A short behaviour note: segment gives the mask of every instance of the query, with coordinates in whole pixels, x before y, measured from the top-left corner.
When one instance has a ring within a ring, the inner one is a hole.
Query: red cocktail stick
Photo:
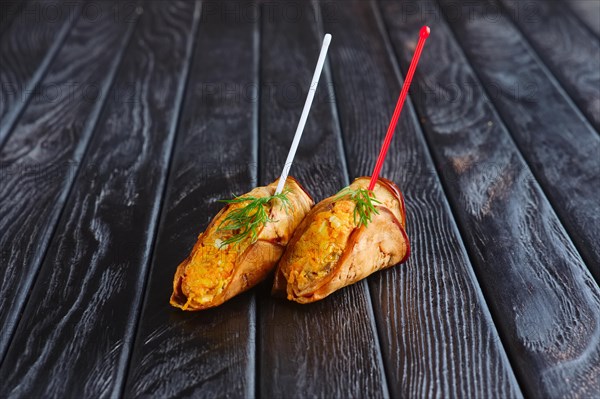
[[[420,31],[420,37],[407,74],[397,103],[391,120],[378,158],[374,169],[372,175],[368,189],[372,191],[377,181],[397,124],[409,89],[413,78],[414,73],[426,40],[430,34],[430,28],[427,26],[423,26]]]

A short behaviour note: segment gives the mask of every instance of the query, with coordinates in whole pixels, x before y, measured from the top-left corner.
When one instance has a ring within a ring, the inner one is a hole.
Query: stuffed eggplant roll
[[[321,299],[341,288],[357,282],[375,272],[405,261],[409,255],[409,241],[405,231],[406,216],[402,194],[394,183],[385,179],[379,179],[372,192],[366,191],[370,178],[361,176],[339,193],[322,201],[312,209],[296,230],[279,264],[275,277],[273,295],[285,296],[289,299],[301,303],[310,303]]]
[[[282,194],[274,195],[278,181],[264,187],[257,187],[248,193],[230,201],[215,217],[204,232],[200,234],[190,254],[177,268],[173,284],[173,292],[170,302],[173,306],[186,310],[200,310],[220,305],[232,297],[256,285],[274,269],[293,233],[314,204],[312,198],[294,178],[288,177]]]

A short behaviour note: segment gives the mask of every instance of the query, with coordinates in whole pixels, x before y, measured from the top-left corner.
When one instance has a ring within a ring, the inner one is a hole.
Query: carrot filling
[[[185,275],[182,281],[181,289],[187,300],[181,309],[186,310],[193,303],[202,305],[210,303],[216,297],[221,294],[231,281],[234,271],[238,256],[244,252],[252,242],[249,236],[240,242],[223,245],[224,241],[239,233],[238,230],[218,230],[219,223],[226,217],[225,213],[211,228],[204,233],[200,246],[193,254],[192,258],[185,270]],[[242,207],[244,203],[230,205],[230,211]]]
[[[353,201],[339,200],[331,206],[315,215],[311,223],[296,243],[290,256],[288,282],[294,285],[299,293],[311,287],[315,282],[331,273],[343,253],[349,237],[355,226],[353,213],[355,205]]]
[[[220,294],[229,283],[233,274],[233,271],[238,252],[234,246],[229,245],[227,249],[219,249],[219,240],[206,240],[201,245],[197,252],[195,252],[191,261],[188,265],[185,272],[185,277],[182,282],[182,291],[187,298],[187,303],[183,306],[184,310],[193,302],[195,303],[204,304],[211,302],[216,296]]]

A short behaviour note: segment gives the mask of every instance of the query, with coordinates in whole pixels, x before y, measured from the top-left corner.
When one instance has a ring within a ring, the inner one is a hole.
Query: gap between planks
[[[436,175],[447,202],[453,224],[459,234],[461,245],[468,257],[471,272],[474,279],[473,281],[477,283],[474,287],[477,291],[477,295],[480,299],[485,313],[494,324],[490,326],[499,338],[499,342],[502,349],[502,356],[511,369],[521,393],[525,392],[522,386],[527,386],[526,381],[523,381],[508,353],[506,346],[507,339],[498,327],[499,323],[499,317],[492,312],[488,304],[488,301],[479,281],[478,275],[473,265],[475,257],[470,247],[465,244],[464,236],[466,237],[462,224],[457,220],[456,213],[456,205],[453,205],[448,194],[448,187],[446,182],[440,177],[436,167]],[[389,35],[389,28],[381,16],[381,10],[378,0],[372,0],[377,2],[375,6],[377,18],[381,21],[382,36],[384,36],[389,57],[398,75],[398,79],[403,81],[399,58],[396,54],[391,43],[391,39]],[[429,156],[433,161],[432,144],[426,133],[424,135],[422,123],[416,114],[419,111],[412,107],[415,120],[426,146]],[[409,101],[412,106],[412,101],[409,94]]]
[[[261,178],[260,155],[260,130],[261,124],[260,113],[261,85],[261,66],[262,27],[263,3],[258,3],[258,16],[254,22],[253,31],[253,79],[255,83],[254,100],[252,111],[252,158],[255,166],[253,180],[250,186],[257,186]],[[251,297],[249,316],[250,320],[249,325],[249,335],[254,341],[254,345],[248,345],[250,363],[254,365],[253,370],[247,369],[248,389],[247,393],[248,397],[260,398],[260,379],[262,375],[260,365],[261,358],[260,354],[261,349],[260,340],[260,312],[258,311],[259,303],[256,291],[254,288]]]
[[[31,78],[23,91],[25,97],[19,103],[19,105],[15,106],[9,111],[5,118],[3,126],[0,126],[0,150],[3,148],[17,121],[28,104],[41,80],[45,75],[55,57],[62,46],[71,30],[79,19],[81,12],[81,4],[77,2],[77,8],[70,21],[67,20],[57,34],[54,42]]]
[[[24,311],[29,301],[29,293],[35,285],[42,264],[50,247],[50,243],[56,232],[56,228],[65,210],[65,206],[81,168],[82,162],[85,157],[86,152],[109,96],[105,94],[95,104],[86,120],[82,134],[82,140],[73,153],[73,161],[77,166],[74,173],[67,174],[66,181],[56,202],[57,206],[48,222],[48,231],[41,245],[41,249],[37,250],[32,260],[32,276],[29,282],[25,282],[27,292],[19,305],[20,309],[12,315],[12,320],[7,320],[10,331],[7,338],[3,339],[4,335],[0,336],[0,366],[2,366],[16,330],[19,324]],[[121,47],[118,51],[114,63],[110,66],[107,78],[102,87],[102,93],[107,93],[113,84],[127,48],[129,47],[138,19],[137,17],[124,35]],[[4,143],[0,143],[0,148]]]
[[[506,19],[519,33],[523,44],[541,68],[546,74],[548,78],[564,96],[566,100],[578,114],[582,119],[586,121],[590,128],[600,135],[600,131],[597,130],[594,122],[587,112],[579,105],[579,101],[576,100],[565,86],[562,79],[553,71],[554,69],[549,62],[547,62],[541,51],[538,51],[526,33],[518,23],[513,18],[506,4],[501,0],[494,0]],[[585,23],[580,24],[589,32],[589,29]],[[439,9],[441,7],[440,0],[436,0]],[[572,10],[566,10],[572,15],[575,14]],[[593,38],[600,41],[596,35],[592,34]],[[569,9],[570,7],[563,5],[562,9]],[[575,15],[575,20],[580,21],[578,17]],[[600,0],[589,0],[592,1],[598,1],[600,4]],[[555,0],[543,0],[546,1],[557,1]],[[445,14],[443,19],[447,20]]]
[[[325,82],[329,82],[328,89],[329,95],[331,99],[330,103],[331,113],[334,119],[333,123],[336,133],[338,148],[343,171],[342,173],[345,186],[350,185],[350,172],[347,160],[347,148],[344,139],[343,130],[339,116],[339,112],[337,100],[333,83],[333,78],[330,61],[331,60],[327,59],[324,68]],[[376,320],[372,294],[366,277],[359,283],[363,285],[366,295],[368,316],[376,347],[378,367],[382,375],[383,393],[386,398],[390,398],[390,390],[388,380],[391,378],[390,373],[385,364],[381,347],[381,332]],[[317,0],[312,0],[312,6],[314,10],[317,29],[320,37],[324,37],[325,33],[320,4]]]
[[[526,171],[531,172],[529,165],[525,161],[519,148],[515,143],[510,132],[506,127],[503,121],[500,117],[494,104],[491,104],[491,110],[501,124],[503,129],[507,131],[507,138],[514,148],[515,154],[523,164]],[[531,384],[526,382],[522,369],[515,366],[513,370],[519,372],[515,374],[522,391],[526,394],[532,395],[533,393],[529,387]],[[451,40],[457,43],[457,51],[464,57],[467,67],[473,69],[470,62],[456,38],[450,25],[446,28],[451,32],[452,38]],[[510,341],[502,329],[496,328],[506,353],[508,355],[508,351],[506,351],[507,343]],[[566,237],[565,244],[572,244],[571,238],[567,233],[559,218],[556,218]],[[457,225],[462,237],[468,236],[465,232],[464,223],[461,222],[455,217],[457,221]],[[541,188],[534,174],[531,173],[535,183],[540,188],[543,200],[550,204],[546,194]],[[487,96],[487,94],[484,87],[476,74],[474,74],[475,81]],[[475,257],[471,248],[467,247],[467,252],[472,264],[477,263],[472,261]],[[450,206],[454,215],[458,213],[456,209],[458,205],[454,201],[450,201]],[[500,318],[498,314],[491,313],[493,317],[494,323],[497,326],[502,324],[497,322]],[[436,5],[436,14],[441,14],[442,21],[446,21],[446,16],[442,13],[440,8]],[[445,194],[449,191],[447,183],[442,180],[442,184]],[[509,356],[508,356],[508,360],[512,366],[516,360]],[[425,139],[429,148],[431,148],[431,144],[425,134]],[[550,207],[550,215],[556,215],[556,213],[552,207]],[[575,252],[576,257],[581,262],[581,257],[579,253]],[[398,54],[394,50],[393,55],[399,60],[400,58]],[[474,269],[475,276],[478,276],[477,272]],[[589,268],[585,270],[589,273]],[[572,245],[574,250],[576,247]],[[449,199],[451,198],[447,195],[446,195]]]
[[[448,191],[446,184],[439,174],[437,168],[434,168],[435,172],[435,176],[443,193],[452,224],[457,233],[462,248],[468,257],[469,266],[468,270],[473,283],[473,287],[480,302],[482,311],[485,317],[492,321],[492,325],[489,326],[491,331],[496,334],[499,340],[501,350],[499,352],[502,359],[510,368],[520,391],[523,392],[522,384],[508,355],[505,344],[505,340],[497,327],[498,322],[497,317],[493,315],[489,307],[488,302],[479,283],[473,264],[473,256],[471,252],[464,242],[464,234],[461,227],[456,219],[455,212],[449,200]],[[394,51],[389,34],[389,27],[387,26],[381,13],[381,8],[377,0],[370,0],[380,33],[385,46],[387,55],[400,85],[404,85],[404,75],[401,69],[399,60]],[[410,92],[407,99],[408,105],[408,111],[415,127],[425,144],[425,150],[432,165],[434,164],[430,141],[423,131],[423,127],[413,103]]]
[[[165,156],[166,169],[162,180],[158,183],[159,201],[154,202],[148,228],[151,232],[146,243],[146,249],[143,260],[143,275],[139,282],[134,300],[138,304],[134,307],[133,320],[127,325],[119,367],[121,371],[116,373],[112,398],[116,399],[124,396],[127,381],[129,377],[130,365],[136,342],[139,338],[139,323],[142,311],[146,302],[148,278],[153,260],[159,228],[166,214],[164,210],[165,201],[174,155],[178,134],[178,129],[183,109],[183,104],[187,91],[192,61],[195,55],[195,44],[197,39],[202,8],[202,1],[196,0],[192,24],[186,47],[184,66],[178,83],[175,101],[175,110],[167,133],[169,137],[168,143],[169,147]]]
[[[582,14],[589,10],[585,10],[580,6],[576,5],[576,3],[580,3],[585,0],[562,0],[562,2],[569,13],[575,17],[584,28],[596,38],[596,39],[600,41],[600,4],[597,0],[586,0],[591,2],[596,2],[598,6],[597,8],[590,11],[595,12],[595,15],[588,16],[589,20],[586,20]],[[592,23],[592,19],[596,15],[599,19],[593,22]],[[590,25],[595,23],[595,26]]]
[[[596,283],[600,285],[600,281],[590,267],[590,259],[583,256],[579,245],[572,239],[564,220],[555,209],[555,203],[548,194],[549,188],[540,181],[539,174],[535,168],[530,165],[530,163],[515,139],[514,134],[508,126],[503,115],[499,110],[493,99],[492,94],[482,80],[479,72],[463,49],[453,26],[449,21],[443,10],[439,0],[435,0],[436,4],[436,10],[441,17],[451,33],[453,41],[457,43],[461,53],[466,61],[468,67],[472,71],[478,85],[489,99],[489,103],[494,113],[507,133],[510,140],[521,160],[534,178],[546,200],[551,206],[552,212],[566,232],[570,242],[577,251],[591,276],[595,279]],[[596,131],[589,120],[562,86],[555,76],[535,51],[528,41],[520,27],[512,21],[505,7],[501,2],[497,2],[507,22],[513,26],[520,34],[521,42],[548,79],[555,87],[573,111],[578,113],[578,114],[591,130]]]

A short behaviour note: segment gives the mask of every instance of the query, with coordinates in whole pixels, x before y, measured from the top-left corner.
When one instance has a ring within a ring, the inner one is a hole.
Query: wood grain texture
[[[322,397],[387,397],[388,393],[367,285],[363,282],[346,288],[315,304],[301,305],[270,297],[270,281],[258,290],[259,384],[259,396],[267,398]],[[315,9],[310,2],[291,1],[265,4],[262,10],[260,153],[261,183],[267,183],[279,176],[297,125],[322,43],[323,33],[318,28]],[[329,77],[325,74],[321,79],[315,100],[290,174],[298,179],[317,201],[333,194],[349,183],[341,147],[341,138],[335,115]]]
[[[19,12],[21,8],[25,2],[18,0],[0,0],[0,36],[9,25],[14,21],[15,17]]]
[[[407,229],[411,242],[411,255],[408,262],[376,274],[369,279],[390,389],[393,397],[521,397],[521,393],[474,275],[411,104],[406,103],[381,175],[396,182],[405,195],[407,210]],[[336,16],[325,20],[325,29],[335,37],[330,55],[341,124],[347,150],[349,171],[352,176],[370,175],[401,87],[397,66],[390,58],[386,40],[380,29],[381,17],[373,2],[358,0],[353,2],[324,2],[322,16]]]
[[[579,114],[570,100],[524,43],[521,35],[498,9],[494,12],[493,2],[483,1],[476,6],[472,5],[458,17],[449,19],[449,24],[485,87],[491,100],[499,112],[534,174],[541,185],[593,275],[600,281],[600,246],[596,245],[600,231],[600,138],[593,129]],[[450,1],[441,1],[442,8],[448,16],[454,3]]]
[[[198,236],[222,206],[217,200],[250,191],[256,182],[257,160],[258,26],[258,19],[242,18],[235,12],[226,15],[225,10],[238,10],[242,3],[236,1],[204,4],[177,139],[160,227],[155,246],[151,270],[124,397],[207,397],[253,397],[255,389],[255,305],[253,293],[245,293],[214,309],[197,312],[184,312],[169,305],[173,278],[177,265],[188,255]]]
[[[121,392],[142,298],[148,261],[159,209],[190,57],[193,27],[199,18],[199,9],[191,2],[150,2],[137,9],[142,15],[110,93],[111,97],[102,113],[83,166],[77,177],[57,229],[59,233],[53,239],[1,369],[2,390],[10,396],[33,397],[107,397]]]
[[[555,75],[580,109],[589,120],[596,130],[600,132],[600,41],[595,37],[566,9],[565,5],[558,1],[538,0],[500,0],[499,3],[503,5],[514,22],[525,35],[533,47]],[[495,29],[501,30],[505,26],[510,29],[503,18],[499,18],[494,24]],[[499,13],[489,7],[486,13],[488,19]],[[498,3],[488,2],[492,6],[498,7]]]
[[[82,18],[77,23],[40,86],[40,94],[33,99],[21,117],[6,145],[0,153],[0,229],[3,233],[0,237],[0,323],[3,327],[0,336],[0,358],[3,356],[34,279],[64,203],[66,196],[89,140],[131,29],[132,24],[115,21],[110,14],[95,21]],[[100,2],[108,7],[114,3]]]
[[[426,22],[435,25],[413,82],[415,105],[429,142],[436,144],[430,147],[483,290],[510,358],[526,394],[535,397],[598,397],[600,386],[597,376],[600,370],[600,290],[570,240],[475,77],[451,32],[433,2],[381,1],[383,15],[403,70],[407,68],[416,43],[418,30]],[[430,11],[422,14],[420,6]]]
[[[571,11],[596,35],[600,38],[600,2],[597,0],[565,0],[566,4],[570,7]]]
[[[22,110],[34,93],[36,86],[59,49],[74,22],[78,20],[81,2],[70,3],[66,1],[28,1],[14,17],[14,20],[0,38],[0,96],[0,147],[2,146]]]

